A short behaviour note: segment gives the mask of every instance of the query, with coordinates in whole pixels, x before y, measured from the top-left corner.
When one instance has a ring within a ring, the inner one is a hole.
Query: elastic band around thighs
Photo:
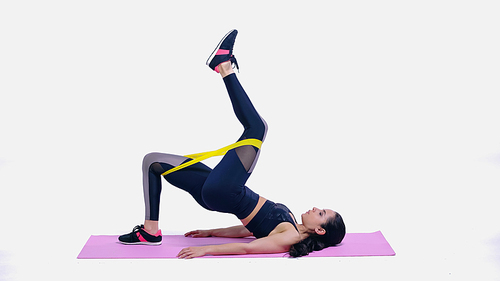
[[[260,149],[263,141],[256,139],[244,139],[228,146],[212,151],[188,155],[184,155],[185,157],[193,159],[185,163],[171,169],[161,174],[163,177],[171,173],[179,170],[199,162],[212,157],[217,156],[222,156],[226,154],[230,150],[239,147],[247,145],[251,145]]]

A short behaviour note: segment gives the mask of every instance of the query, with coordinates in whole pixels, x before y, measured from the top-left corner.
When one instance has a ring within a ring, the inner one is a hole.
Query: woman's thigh
[[[203,201],[201,193],[204,184],[212,170],[211,168],[200,162],[169,174],[164,177],[170,184],[187,192],[204,208],[209,209]],[[186,157],[177,155],[160,153],[150,153],[145,158],[143,163],[145,187],[151,194],[155,190],[161,190],[161,174],[181,164],[191,160],[192,159]]]
[[[221,212],[230,213],[238,215],[242,208],[245,209],[245,206],[240,206],[243,202],[245,205],[245,197],[248,190],[245,184],[250,175],[245,169],[234,149],[227,152],[226,154],[215,168],[211,172],[208,176],[202,188],[202,198],[204,202],[210,209]]]

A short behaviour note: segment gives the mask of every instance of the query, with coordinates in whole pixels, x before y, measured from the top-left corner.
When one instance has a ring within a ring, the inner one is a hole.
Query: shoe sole
[[[235,29],[229,31],[220,41],[219,43],[210,56],[206,62],[207,67],[208,66],[213,58],[215,57],[215,55],[220,47],[222,43]]]
[[[145,245],[158,246],[162,244],[162,242],[133,242],[131,243],[119,241],[121,244],[128,245]]]

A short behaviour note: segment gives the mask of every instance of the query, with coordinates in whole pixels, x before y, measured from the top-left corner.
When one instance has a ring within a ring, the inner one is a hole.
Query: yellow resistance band
[[[184,156],[193,159],[185,163],[171,169],[161,174],[163,176],[167,175],[171,173],[179,170],[199,162],[214,156],[221,156],[226,154],[230,150],[239,147],[247,145],[251,145],[260,149],[263,141],[256,139],[244,139],[228,146],[219,149],[214,151],[205,152],[201,153],[186,155]]]

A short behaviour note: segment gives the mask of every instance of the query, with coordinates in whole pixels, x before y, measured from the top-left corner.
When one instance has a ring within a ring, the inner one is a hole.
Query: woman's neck
[[[310,232],[309,229],[302,224],[297,224],[297,229],[298,229],[301,241],[305,239],[310,236]]]

